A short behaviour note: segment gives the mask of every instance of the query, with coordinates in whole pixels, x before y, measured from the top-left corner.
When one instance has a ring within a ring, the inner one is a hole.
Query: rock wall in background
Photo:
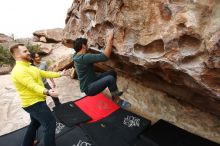
[[[40,30],[33,32],[33,41],[37,42],[52,43],[58,43],[62,41],[63,35],[63,29],[61,28],[56,28],[52,29]]]
[[[0,43],[5,43],[13,41],[13,38],[4,34],[0,33]]]
[[[64,30],[64,37],[67,39],[74,39],[80,36],[88,37],[91,49],[98,50],[104,46],[105,42],[105,35],[108,29],[114,28],[115,32],[114,38],[115,56],[107,65],[140,79],[144,82],[144,80],[153,82],[147,86],[163,91],[176,98],[187,102],[199,108],[220,116],[220,74],[220,60],[219,56],[220,36],[220,1],[216,0],[154,0],[155,1],[145,0],[75,0],[68,12],[66,20],[66,26]]]
[[[68,40],[73,40],[80,36],[89,38],[89,47],[94,51],[101,51],[105,44],[105,38],[106,32],[110,29],[114,29],[114,54],[108,62],[98,66],[102,68],[115,68],[121,75],[127,77],[120,81],[121,87],[127,89],[125,93],[133,103],[133,105],[139,109],[144,114],[145,109],[153,104],[156,109],[160,109],[162,104],[159,99],[154,97],[159,96],[158,91],[165,93],[164,100],[168,110],[160,111],[163,113],[154,112],[153,117],[160,118],[168,116],[166,119],[178,125],[186,125],[186,129],[204,136],[219,142],[218,138],[220,135],[219,121],[216,117],[220,117],[220,33],[220,0],[121,0],[74,0],[72,5],[68,12],[66,19],[66,26],[64,29],[64,38]],[[186,115],[191,113],[178,110],[178,105],[172,104],[175,100],[183,107],[192,106],[193,113],[198,110],[206,113],[210,113],[216,118],[211,118],[206,122],[202,121],[205,117],[200,114],[197,116],[188,116],[188,121],[193,121],[194,123],[179,119],[181,114]],[[140,84],[142,90],[138,90],[139,93],[135,92],[135,86]],[[129,85],[125,85],[127,81],[132,81]],[[153,93],[149,94],[149,89],[152,89]],[[192,127],[196,122],[199,126]],[[128,90],[135,93],[128,94]]]

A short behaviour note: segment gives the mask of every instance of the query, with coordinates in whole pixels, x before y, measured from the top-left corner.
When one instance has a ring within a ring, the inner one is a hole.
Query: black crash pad
[[[17,130],[4,135],[0,136],[0,146],[21,146],[21,145],[23,141],[24,136],[27,130],[27,126],[23,128]],[[56,136],[55,134],[56,139],[61,136],[63,135],[72,129],[74,128],[71,128],[67,127],[61,123],[57,122],[56,125],[56,130],[55,132]],[[36,139],[41,141],[39,145],[42,143],[43,143],[43,128],[41,127],[39,127],[38,131],[37,129]]]
[[[118,110],[112,113],[112,114],[105,118],[96,122],[92,123],[84,124],[80,125],[84,131],[84,132],[88,134],[95,143],[98,146],[133,146],[137,140],[139,134],[150,126],[150,121],[128,111],[122,109],[118,109]]]
[[[53,108],[55,115],[60,122],[69,127],[73,127],[78,124],[89,121],[90,120],[92,119],[86,114],[77,106],[71,101],[72,102],[68,102],[55,107],[56,108]]]
[[[176,126],[170,123],[163,120],[160,120],[157,122],[151,127],[142,134],[141,134],[140,138],[143,140],[147,140],[148,141],[149,139],[156,143],[160,146],[220,146],[219,144],[213,142],[201,137],[191,133]]]

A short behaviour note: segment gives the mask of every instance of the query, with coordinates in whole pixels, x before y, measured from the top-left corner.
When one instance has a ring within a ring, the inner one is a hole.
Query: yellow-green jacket
[[[29,62],[16,61],[16,64],[12,71],[11,76],[12,80],[15,85],[15,86],[20,98],[21,98],[22,107],[27,107],[41,101],[45,101],[46,97],[43,93],[43,92],[45,89],[44,85],[42,81],[42,78],[53,78],[60,77],[60,74],[56,72],[45,71],[41,70],[36,67],[32,66]]]

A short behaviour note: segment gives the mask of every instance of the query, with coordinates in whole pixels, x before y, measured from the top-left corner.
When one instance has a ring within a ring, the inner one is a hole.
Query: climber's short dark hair
[[[85,45],[87,45],[88,40],[85,38],[77,38],[73,43],[73,47],[76,52],[79,52],[82,48],[83,43]]]

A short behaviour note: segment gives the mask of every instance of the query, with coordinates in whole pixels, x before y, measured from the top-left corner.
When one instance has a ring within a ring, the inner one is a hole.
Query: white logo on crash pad
[[[56,122],[56,127],[55,134],[59,134],[65,126],[66,125],[64,125],[61,123]]]
[[[129,127],[139,127],[140,125],[140,119],[136,117],[132,116],[127,116],[124,120],[123,124]]]
[[[77,145],[74,144],[73,146],[91,146],[91,144],[87,142],[85,142],[81,140],[80,139]]]

